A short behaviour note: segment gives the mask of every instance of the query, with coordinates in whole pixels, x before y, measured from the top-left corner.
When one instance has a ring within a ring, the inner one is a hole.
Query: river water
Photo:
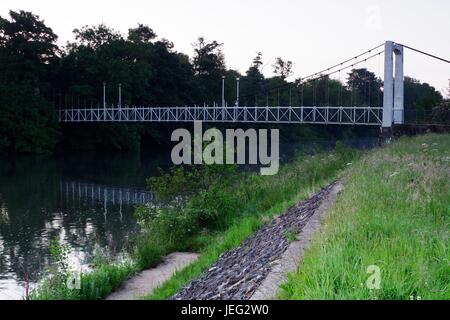
[[[138,226],[134,217],[134,208],[142,203],[151,202],[152,196],[146,188],[146,178],[157,174],[159,168],[167,169],[170,165],[170,150],[153,153],[66,153],[62,155],[40,156],[0,156],[0,299],[22,299],[24,295],[24,288],[27,283],[36,283],[52,263],[49,247],[52,239],[56,239],[70,248],[70,262],[76,268],[86,268],[98,248],[117,253],[128,250],[129,241],[138,230]],[[298,149],[314,149],[318,146],[325,147],[334,147],[334,141],[324,141],[317,143],[281,144],[281,161],[288,161]],[[360,148],[369,148],[376,145],[376,139],[347,140],[347,144]]]

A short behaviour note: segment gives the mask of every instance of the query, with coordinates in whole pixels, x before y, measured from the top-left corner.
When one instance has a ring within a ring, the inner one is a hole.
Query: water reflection
[[[91,183],[85,183],[78,181],[60,181],[59,188],[60,202],[69,203],[76,201],[78,202],[82,199],[86,199],[92,201],[92,204],[99,200],[105,204],[108,203],[123,205],[121,204],[134,204],[141,205],[152,201],[153,197],[152,193],[144,190],[128,188],[124,188],[102,185]]]
[[[75,265],[84,265],[88,263],[98,246],[107,248],[114,253],[128,248],[129,240],[138,229],[133,214],[136,205],[151,201],[152,195],[144,189],[145,178],[153,174],[158,166],[164,167],[167,162],[165,158],[137,154],[115,155],[88,153],[68,156],[10,157],[0,157],[0,299],[21,299],[24,285],[26,281],[36,282],[52,262],[49,250],[51,240],[56,238],[71,247],[71,259]]]

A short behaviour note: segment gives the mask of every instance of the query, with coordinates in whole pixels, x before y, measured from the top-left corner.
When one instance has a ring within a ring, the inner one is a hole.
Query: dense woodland
[[[258,51],[245,74],[227,68],[222,50],[224,44],[199,37],[193,45],[194,52],[192,58],[175,50],[173,42],[159,37],[149,26],[140,24],[128,30],[128,34],[124,35],[105,25],[85,26],[73,30],[75,41],[62,46],[58,45],[58,37],[41,18],[29,12],[10,11],[9,17],[0,17],[0,150],[33,153],[53,152],[61,147],[79,149],[140,149],[144,136],[155,143],[164,143],[162,136],[169,129],[162,125],[107,124],[59,126],[55,118],[55,110],[61,107],[101,105],[103,82],[107,83],[107,95],[109,105],[117,103],[118,85],[122,85],[122,104],[159,106],[168,105],[184,105],[221,103],[221,78],[225,76],[226,102],[232,105],[236,98],[236,76],[241,78],[242,104],[263,106],[267,104],[273,106],[291,103],[343,105],[356,102],[360,105],[382,105],[382,81],[365,68],[349,70],[345,83],[325,77],[306,84],[299,88],[298,81],[288,81],[292,73],[293,62],[277,58],[273,63],[273,77],[267,78],[262,74],[263,56]],[[444,97],[428,84],[406,77],[405,82],[405,107],[417,111],[429,110],[440,103]],[[317,134],[317,129],[297,126],[287,131],[300,131],[308,135]]]

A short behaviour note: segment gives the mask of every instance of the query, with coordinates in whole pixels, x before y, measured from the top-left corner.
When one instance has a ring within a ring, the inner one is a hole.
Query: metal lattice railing
[[[348,107],[316,106],[288,107],[284,106],[276,107],[206,107],[132,107],[69,109],[58,110],[58,121],[63,122],[191,122],[195,121],[212,122],[265,123],[294,123],[357,125],[381,125],[382,119],[382,107]]]

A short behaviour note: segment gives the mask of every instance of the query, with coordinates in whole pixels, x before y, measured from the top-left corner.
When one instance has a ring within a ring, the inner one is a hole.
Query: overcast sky
[[[350,0],[329,1],[259,0],[220,1],[214,0],[111,0],[105,1],[83,0],[71,1],[37,0],[0,0],[0,16],[7,17],[8,10],[27,10],[39,15],[58,35],[61,45],[73,40],[72,30],[76,27],[104,23],[123,33],[138,23],[148,24],[160,36],[174,42],[176,50],[192,55],[192,43],[200,36],[223,43],[227,66],[245,73],[257,51],[261,51],[266,65],[264,73],[270,76],[274,59],[278,56],[294,61],[294,78],[313,73],[388,40],[399,42],[450,59],[450,0],[377,0],[372,1]],[[444,92],[448,86],[450,75],[450,64],[439,62],[406,50],[405,55],[405,74],[429,83]],[[382,60],[375,59],[366,66],[376,72],[382,71]]]

